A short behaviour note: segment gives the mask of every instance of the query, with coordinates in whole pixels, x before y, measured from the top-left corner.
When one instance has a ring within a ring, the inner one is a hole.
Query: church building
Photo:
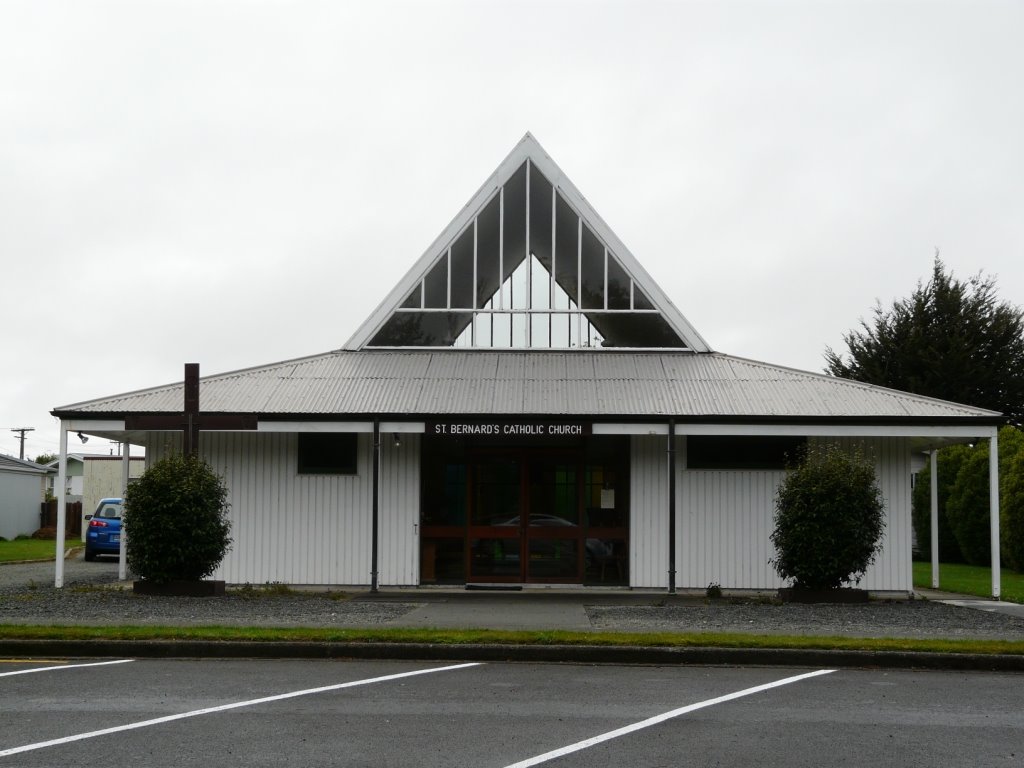
[[[994,439],[1001,417],[995,412],[714,352],[532,136],[528,133],[342,348],[316,355],[55,408],[62,425],[61,467],[66,459],[66,434],[74,431],[144,447],[148,463],[191,443],[228,484],[233,545],[215,577],[233,583],[358,586],[527,585],[678,589],[773,589],[784,585],[770,565],[775,494],[787,460],[805,442],[827,441],[860,448],[874,459],[886,514],[883,548],[860,586],[879,592],[911,592],[911,455],[953,442]]]

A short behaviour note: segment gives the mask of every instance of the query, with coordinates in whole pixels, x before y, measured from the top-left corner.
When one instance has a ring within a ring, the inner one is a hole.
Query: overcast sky
[[[14,427],[30,427],[26,457],[58,449],[58,424],[48,411],[80,401],[181,380],[184,362],[199,362],[204,375],[339,349],[526,132],[530,130],[715,351],[821,372],[825,347],[843,348],[842,337],[876,304],[908,295],[930,272],[936,248],[955,275],[995,274],[1001,299],[1024,305],[1024,2],[550,2],[118,2],[3,0],[0,20],[0,453],[19,454]]]

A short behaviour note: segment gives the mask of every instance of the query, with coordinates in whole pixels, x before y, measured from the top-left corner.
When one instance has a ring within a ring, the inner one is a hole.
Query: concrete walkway
[[[1005,601],[981,598],[974,596],[931,589],[919,588],[915,590],[917,596],[932,601],[991,613],[995,613],[1024,618],[1024,605]]]

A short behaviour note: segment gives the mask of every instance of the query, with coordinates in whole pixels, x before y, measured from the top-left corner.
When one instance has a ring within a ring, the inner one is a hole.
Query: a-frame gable
[[[345,349],[432,347],[488,348],[653,348],[710,351],[707,344],[670,301],[529,132],[347,343]]]

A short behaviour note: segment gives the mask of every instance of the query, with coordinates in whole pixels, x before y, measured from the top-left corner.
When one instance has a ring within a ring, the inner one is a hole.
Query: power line
[[[34,431],[34,428],[11,428],[10,432],[20,433],[20,446],[19,459],[24,460],[25,433],[27,432]]]

